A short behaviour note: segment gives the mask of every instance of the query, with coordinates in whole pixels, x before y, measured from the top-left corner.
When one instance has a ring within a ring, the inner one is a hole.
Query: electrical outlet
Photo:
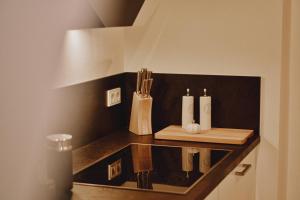
[[[109,165],[108,166],[108,180],[111,180],[120,175],[121,175],[122,172],[121,159],[118,160]]]
[[[116,88],[109,90],[106,91],[106,106],[109,107],[116,105],[121,103],[121,88],[119,87],[117,88]]]

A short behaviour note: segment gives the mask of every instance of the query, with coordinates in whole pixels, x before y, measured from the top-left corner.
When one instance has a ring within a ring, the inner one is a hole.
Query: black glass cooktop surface
[[[165,192],[183,194],[189,191],[195,184],[198,181],[231,152],[227,150],[223,150],[203,148],[166,146],[139,144],[131,144],[126,147],[101,160],[77,173],[73,177],[74,184],[89,184],[99,186],[103,186],[138,190],[140,189],[159,192]]]

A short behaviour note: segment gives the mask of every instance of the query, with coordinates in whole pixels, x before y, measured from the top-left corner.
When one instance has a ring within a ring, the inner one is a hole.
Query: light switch
[[[116,105],[121,103],[121,88],[119,87],[117,88],[116,88],[109,90],[106,91],[106,106],[109,107]]]

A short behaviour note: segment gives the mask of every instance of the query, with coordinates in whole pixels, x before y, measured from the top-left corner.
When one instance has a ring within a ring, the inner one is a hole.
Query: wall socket
[[[106,106],[109,107],[116,105],[121,103],[121,88],[119,87],[117,88],[116,88],[109,90],[106,91]]]
[[[121,159],[120,159],[116,161],[111,164],[108,165],[108,180],[111,180],[120,175],[121,175],[122,172]]]

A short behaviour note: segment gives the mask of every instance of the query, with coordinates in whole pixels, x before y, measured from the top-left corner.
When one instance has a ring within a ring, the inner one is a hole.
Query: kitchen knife
[[[152,87],[153,79],[151,79],[153,78],[149,79],[147,83],[148,83],[147,86],[148,91],[147,92],[147,96],[148,98],[150,96],[150,92]]]
[[[137,75],[137,79],[136,92],[138,94],[140,94],[141,90],[140,92],[141,84],[141,71],[138,71]]]

